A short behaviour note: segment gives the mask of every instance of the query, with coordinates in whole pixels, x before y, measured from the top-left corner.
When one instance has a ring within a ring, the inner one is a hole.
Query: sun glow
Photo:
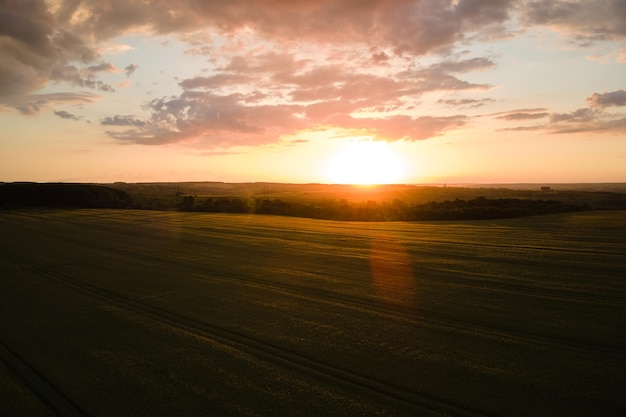
[[[390,148],[389,144],[381,141],[365,140],[352,140],[345,147],[328,162],[327,176],[332,183],[343,184],[356,184],[365,185],[398,183],[405,175],[404,165],[399,157]]]

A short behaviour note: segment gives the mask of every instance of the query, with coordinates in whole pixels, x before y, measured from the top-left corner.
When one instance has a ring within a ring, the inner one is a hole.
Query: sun
[[[329,160],[327,172],[328,179],[333,183],[340,184],[350,184],[369,185],[398,183],[404,177],[404,165],[398,155],[393,152],[387,142],[360,139],[348,142],[343,149]]]

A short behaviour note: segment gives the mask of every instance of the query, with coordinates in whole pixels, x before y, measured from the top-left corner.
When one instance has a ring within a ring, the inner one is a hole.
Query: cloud
[[[485,98],[483,99],[442,99],[438,100],[438,103],[444,104],[450,107],[454,107],[462,109],[477,108],[496,101],[490,98]]]
[[[580,108],[580,109],[567,113],[551,113],[550,118],[551,123],[573,122],[578,123],[586,123],[595,120],[599,112],[588,108]]]
[[[11,96],[23,94],[44,86],[47,79],[46,74],[40,71],[41,65],[47,63],[54,54],[51,46],[49,37],[52,33],[53,17],[49,14],[43,1],[34,1],[32,2],[12,2],[3,4],[0,8],[0,54],[2,58],[0,62],[0,96]]]
[[[125,72],[127,76],[129,76],[133,74],[139,67],[140,66],[135,64],[131,64],[125,67]]]
[[[603,94],[595,93],[586,99],[589,105],[593,107],[602,108],[613,106],[626,106],[626,90],[618,90],[617,91],[602,93]]]
[[[498,130],[500,131],[534,131],[545,130],[547,126],[543,125],[535,125],[531,126],[519,126],[508,128],[504,128]]]
[[[324,130],[330,128],[370,135],[388,141],[403,139],[410,140],[421,140],[440,135],[444,131],[460,127],[466,123],[466,116],[434,117],[425,116],[415,117],[403,115],[373,115],[366,117],[353,115],[361,104],[372,104],[366,99],[348,97],[344,99],[319,101],[306,104],[288,102],[277,104],[249,104],[245,94],[238,93],[218,95],[211,91],[186,90],[179,97],[166,97],[152,101],[146,106],[152,114],[144,123],[131,122],[137,128],[119,132],[108,132],[110,136],[120,141],[144,144],[186,143],[207,148],[222,148],[276,143],[282,136],[293,135],[306,130]],[[130,118],[106,118],[102,124],[121,126],[131,125]]]
[[[282,53],[261,51],[256,54],[232,56],[211,75],[188,78],[178,82],[183,91],[177,96],[163,97],[145,104],[145,108],[152,113],[142,124],[132,123],[133,128],[124,132],[114,131],[108,132],[112,137],[121,141],[145,144],[182,143],[202,144],[208,148],[275,143],[283,136],[296,134],[305,130],[321,130],[332,129],[349,130],[371,135],[383,140],[419,140],[437,136],[446,130],[462,126],[466,121],[466,116],[433,117],[408,113],[421,95],[439,91],[486,90],[489,85],[469,83],[446,72],[450,71],[461,72],[476,71],[492,67],[493,63],[487,59],[443,60],[432,66],[407,71],[405,65],[388,64],[385,75],[378,74],[378,65],[366,66],[347,57],[320,63],[304,57],[307,53],[286,52]],[[103,120],[102,125],[131,126],[130,119],[110,117]]]
[[[120,70],[118,69],[110,63],[106,62],[104,62],[99,64],[95,65],[88,66],[88,67],[84,69],[84,72],[94,74],[100,72],[119,72]]]
[[[624,38],[626,34],[626,6],[623,0],[563,0],[551,1],[479,0],[371,0],[365,1],[343,0],[260,0],[252,2],[245,0],[216,1],[190,0],[183,2],[156,0],[150,2],[131,0],[115,2],[114,7],[98,0],[61,0],[53,2],[31,0],[27,2],[4,2],[0,10],[0,53],[3,58],[0,68],[0,96],[27,94],[44,86],[51,81],[66,81],[81,87],[112,91],[112,87],[98,80],[86,77],[85,73],[115,70],[102,64],[90,65],[97,60],[103,42],[133,30],[141,30],[147,33],[188,35],[201,29],[227,36],[251,34],[257,39],[277,44],[294,40],[322,45],[361,45],[370,49],[370,59],[379,65],[389,60],[391,53],[414,56],[445,50],[461,42],[505,32],[513,16],[519,18],[527,25],[547,25],[572,34],[592,38]],[[436,68],[448,74],[481,68],[490,68],[495,64],[484,57]],[[133,63],[124,69],[129,76],[138,66]],[[194,45],[193,50],[203,51],[206,45]]]
[[[552,1],[529,1],[522,4],[521,11],[521,19],[527,26],[542,25],[549,26],[570,36],[580,44],[584,46],[596,41],[622,39],[626,39],[626,3],[622,0],[556,0]]]
[[[184,34],[208,28],[224,35],[232,35],[246,30],[263,39],[276,42],[297,38],[302,41],[326,44],[331,43],[355,42],[383,49],[389,48],[397,53],[421,54],[449,46],[464,38],[466,33],[480,32],[485,28],[491,31],[493,25],[503,25],[508,19],[513,2],[508,0],[462,0],[458,1],[426,0],[418,1],[396,0],[370,0],[364,3],[351,0],[302,0],[291,2],[280,0],[262,0],[251,2],[245,0],[217,1],[191,0],[184,2],[172,2],[157,0],[153,2],[133,1],[116,2],[114,7],[109,7],[97,0],[85,0],[81,2],[69,0],[49,4],[41,0],[31,0],[33,7],[13,1],[7,7],[6,18],[0,21],[17,22],[7,26],[10,37],[27,44],[40,52],[45,51],[49,61],[65,63],[74,60],[92,63],[97,57],[97,43],[139,28],[159,34],[179,33]],[[372,56],[380,62],[386,59],[388,53],[380,52]],[[204,46],[200,45],[193,50],[202,51]]]
[[[31,100],[35,100],[40,102],[53,103],[80,104],[92,103],[98,100],[101,96],[92,93],[86,92],[56,92],[58,93],[36,94],[32,94],[28,96]]]
[[[432,71],[437,71],[449,73],[459,73],[491,69],[496,67],[496,63],[490,59],[483,57],[476,57],[471,59],[461,60],[454,60],[444,61],[434,65],[429,69]]]
[[[422,54],[448,47],[462,40],[469,34],[493,32],[495,28],[504,24],[508,19],[513,2],[506,0],[496,0],[490,1],[478,0],[442,1],[433,0],[417,2],[396,1],[392,2],[376,2],[379,7],[375,20],[376,34],[397,53]]]
[[[64,25],[57,17],[66,15],[74,1],[59,2],[56,14],[48,7],[53,4],[40,0],[2,2],[0,6],[0,67],[0,102],[9,104],[13,101],[24,101],[24,96],[44,87],[51,81],[62,81],[81,87],[98,89],[104,91],[113,91],[112,87],[95,78],[102,71],[116,71],[110,63],[91,64],[98,58],[96,45],[90,41],[90,37],[74,29],[71,24]]]
[[[17,98],[8,101],[9,105],[24,115],[34,115],[39,113],[45,109],[51,110],[55,104],[78,105],[82,105],[92,103],[98,100],[100,96],[91,93],[79,92],[60,92],[58,93],[36,94],[32,94]]]
[[[568,113],[555,113],[550,115],[550,123],[548,126],[548,130],[553,133],[581,133],[585,132],[596,133],[617,133],[626,134],[626,117],[618,115],[617,116],[605,113],[601,110],[593,108],[581,108]]]
[[[75,120],[79,120],[81,118],[80,117],[66,111],[60,110],[62,111],[54,111],[54,114],[59,117],[65,119]]]
[[[96,78],[97,71],[99,73],[101,68],[108,68],[108,64],[84,68],[79,68],[73,65],[69,65],[57,66],[50,71],[50,74],[53,79],[66,81],[78,87],[95,89],[107,92],[113,92],[115,91],[113,87]]]
[[[124,116],[116,115],[112,117],[107,117],[101,120],[100,124],[106,126],[121,126],[125,127],[132,126],[140,127],[145,125],[145,122],[132,116]]]
[[[400,53],[420,54],[449,45],[463,38],[466,31],[479,32],[503,24],[509,17],[509,12],[514,2],[509,0],[462,0],[458,1],[432,0],[413,1],[401,0],[372,0],[359,2],[352,0],[301,0],[287,2],[283,0],[260,0],[253,2],[245,0],[216,1],[190,0],[183,2],[174,2],[159,0],[152,2],[128,1],[116,3],[116,7],[107,7],[99,0],[85,0],[81,2],[66,1],[56,13],[55,17],[59,24],[71,27],[97,39],[109,39],[135,28],[144,27],[161,34],[190,32],[202,28],[215,28],[223,34],[233,34],[245,29],[267,39],[288,39],[296,37],[304,41],[327,42],[366,41],[381,47],[389,47]]]
[[[218,74],[208,77],[196,77],[189,79],[185,79],[178,84],[184,89],[211,89],[223,87],[231,85],[237,85],[242,83],[255,81],[254,77],[242,74]]]
[[[433,69],[425,69],[423,70],[409,71],[404,74],[408,79],[413,80],[415,89],[412,91],[415,93],[422,93],[440,91],[482,90],[487,90],[493,87],[488,84],[481,84],[471,83],[460,79],[452,75]]]
[[[112,127],[108,134],[119,141],[150,144],[192,142],[211,147],[272,143],[303,130],[334,128],[366,132],[386,140],[422,140],[468,123],[465,115],[438,117],[417,113],[417,105],[424,95],[489,90],[494,86],[472,80],[467,73],[492,70],[498,65],[491,57],[453,54],[454,46],[511,34],[510,27],[520,21],[527,27],[550,26],[580,43],[626,38],[626,3],[622,0],[559,0],[550,2],[527,0],[286,0],[172,1],[29,0],[28,2],[0,2],[0,103],[30,115],[52,107],[53,99],[33,99],[33,93],[52,82],[109,93],[116,90],[102,79],[104,73],[122,72],[100,56],[115,37],[138,31],[152,35],[174,34],[189,44],[189,54],[209,54],[214,72],[177,81],[181,92],[173,96],[158,98],[144,105],[150,116],[142,119],[133,116],[113,115],[101,119],[100,125]],[[545,129],[552,131],[569,128],[621,129],[619,119],[594,110],[623,105],[622,90],[602,94],[594,93],[588,100],[591,108],[569,113],[550,113],[545,109],[522,109],[496,115],[503,121],[546,120]],[[440,99],[438,103],[457,108],[476,108],[494,101],[487,99]],[[130,64],[123,69],[127,78],[137,70],[138,64]],[[423,55],[428,55],[428,64],[419,64]]]
[[[372,53],[371,58],[372,62],[376,64],[382,64],[387,62],[390,58],[390,56],[386,53],[383,51],[379,51],[381,52]]]
[[[497,114],[496,118],[511,121],[542,119],[547,117],[547,121],[543,124],[539,125],[525,126],[519,126],[500,129],[506,131],[542,131],[555,134],[592,133],[601,133],[626,134],[626,118],[622,115],[616,115],[605,113],[602,108],[594,107],[580,108],[573,111],[564,113],[532,112],[510,112]],[[546,110],[544,109],[534,109],[537,110]]]
[[[600,118],[588,121],[587,123],[581,123],[561,125],[551,126],[551,132],[554,133],[564,134],[569,133],[610,133],[623,135],[626,134],[626,117],[621,118],[605,119]]]
[[[465,125],[467,121],[467,116],[459,115],[444,117],[438,117],[426,116],[414,117],[403,115],[396,115],[383,118],[357,118],[345,115],[337,115],[331,119],[333,125],[342,129],[351,130],[368,135],[374,135],[380,138],[384,138],[388,141],[402,140],[417,141],[432,138],[440,135],[449,130],[459,128]]]
[[[511,121],[526,120],[531,120],[544,118],[550,115],[548,112],[533,113],[527,112],[513,112],[515,113],[510,113],[499,116],[497,118]]]

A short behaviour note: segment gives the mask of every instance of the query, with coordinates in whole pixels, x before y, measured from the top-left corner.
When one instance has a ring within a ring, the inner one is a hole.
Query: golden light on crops
[[[405,174],[405,168],[403,162],[398,154],[394,153],[387,142],[368,140],[352,140],[328,161],[327,176],[331,183],[368,185],[379,184],[388,184],[401,182]]]

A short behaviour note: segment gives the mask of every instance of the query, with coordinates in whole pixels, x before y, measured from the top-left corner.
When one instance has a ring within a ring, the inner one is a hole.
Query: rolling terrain
[[[0,414],[39,416],[233,415],[350,416],[622,416],[626,407],[626,214],[622,211],[571,213],[519,219],[479,221],[362,223],[329,221],[258,215],[90,209],[72,210],[40,210],[0,211]]]

